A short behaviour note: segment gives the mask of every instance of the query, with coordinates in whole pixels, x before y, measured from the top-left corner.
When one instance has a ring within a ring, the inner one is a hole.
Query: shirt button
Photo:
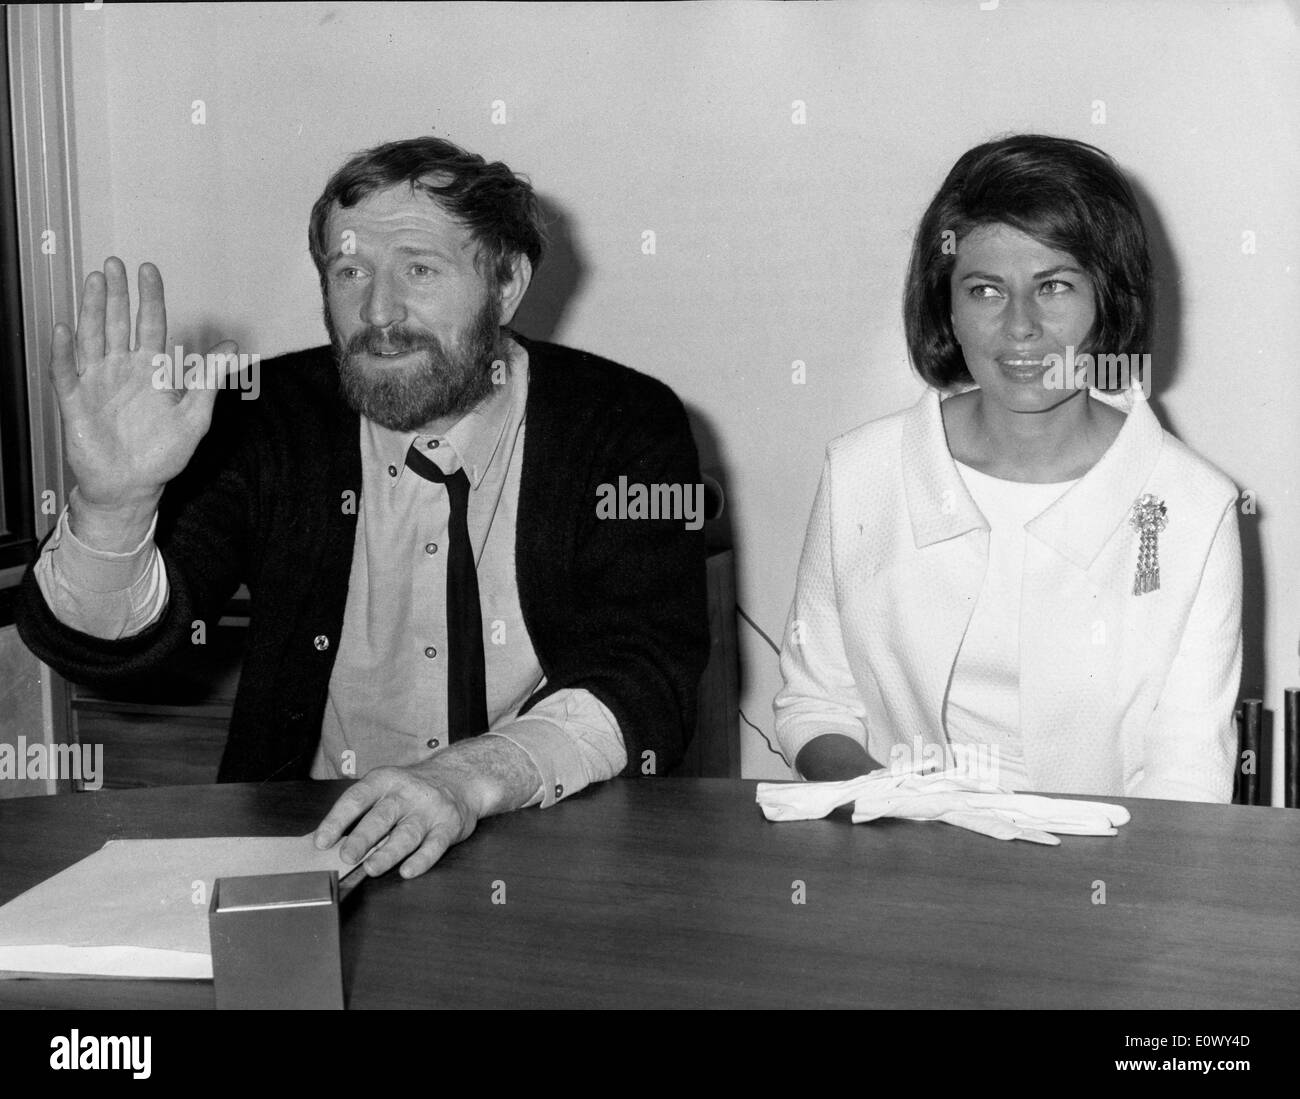
[[[424,649],[424,655],[428,658],[434,658],[437,654],[437,649],[431,646]]]
[[[439,441],[435,439],[427,442],[427,448],[431,450],[433,449],[437,449],[440,445]]]
[[[439,747],[440,743],[438,739],[434,738],[427,741],[427,746],[431,749],[435,749]]]
[[[564,789],[561,784],[557,784],[555,788],[555,797],[559,798],[563,796]]]
[[[432,542],[425,545],[425,552],[430,555],[436,554],[437,550],[437,544]]]
[[[397,469],[396,465],[391,464],[386,468],[390,476],[395,478],[397,475]]]
[[[322,634],[315,637],[313,643],[317,651],[327,651],[330,645],[328,636]]]

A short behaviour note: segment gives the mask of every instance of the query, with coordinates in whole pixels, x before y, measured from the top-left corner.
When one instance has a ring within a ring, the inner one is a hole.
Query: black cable
[[[784,757],[781,752],[774,747],[760,728],[755,725],[747,718],[742,709],[738,711],[743,721],[758,733],[771,752],[776,755],[784,761]]]
[[[780,655],[780,649],[772,640],[743,609],[737,604],[737,612],[767,643],[778,656]]]
[[[767,643],[779,657],[780,649],[757,623],[737,603],[736,608],[737,612]],[[784,757],[780,751],[776,749],[763,731],[746,717],[742,708],[739,713],[742,720],[751,728],[760,735],[768,749],[784,761]]]

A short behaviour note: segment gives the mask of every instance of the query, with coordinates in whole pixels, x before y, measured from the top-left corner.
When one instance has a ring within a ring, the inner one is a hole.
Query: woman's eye
[[[345,267],[335,271],[334,278],[340,281],[352,281],[361,274],[360,269],[353,267]]]
[[[1056,288],[1049,291],[1049,294],[1059,294],[1073,289],[1073,285],[1063,280],[1054,280],[1045,281],[1042,285],[1043,290],[1050,287]]]
[[[971,297],[978,298],[990,298],[998,295],[999,291],[997,287],[990,284],[980,284],[970,288],[969,293]]]

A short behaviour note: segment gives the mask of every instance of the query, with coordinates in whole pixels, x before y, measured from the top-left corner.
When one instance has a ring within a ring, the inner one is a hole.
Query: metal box
[[[217,878],[209,911],[209,927],[217,1009],[343,1009],[343,997],[339,927],[339,879],[335,871],[310,872]]]

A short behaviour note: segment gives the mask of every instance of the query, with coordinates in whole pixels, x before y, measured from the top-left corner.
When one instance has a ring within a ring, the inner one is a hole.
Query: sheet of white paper
[[[116,840],[0,908],[0,976],[82,976],[211,979],[212,973],[207,913],[215,880],[221,877],[336,869],[341,877],[354,867],[341,860],[341,843],[323,852],[315,849],[310,834],[302,837],[227,837],[151,840]]]

